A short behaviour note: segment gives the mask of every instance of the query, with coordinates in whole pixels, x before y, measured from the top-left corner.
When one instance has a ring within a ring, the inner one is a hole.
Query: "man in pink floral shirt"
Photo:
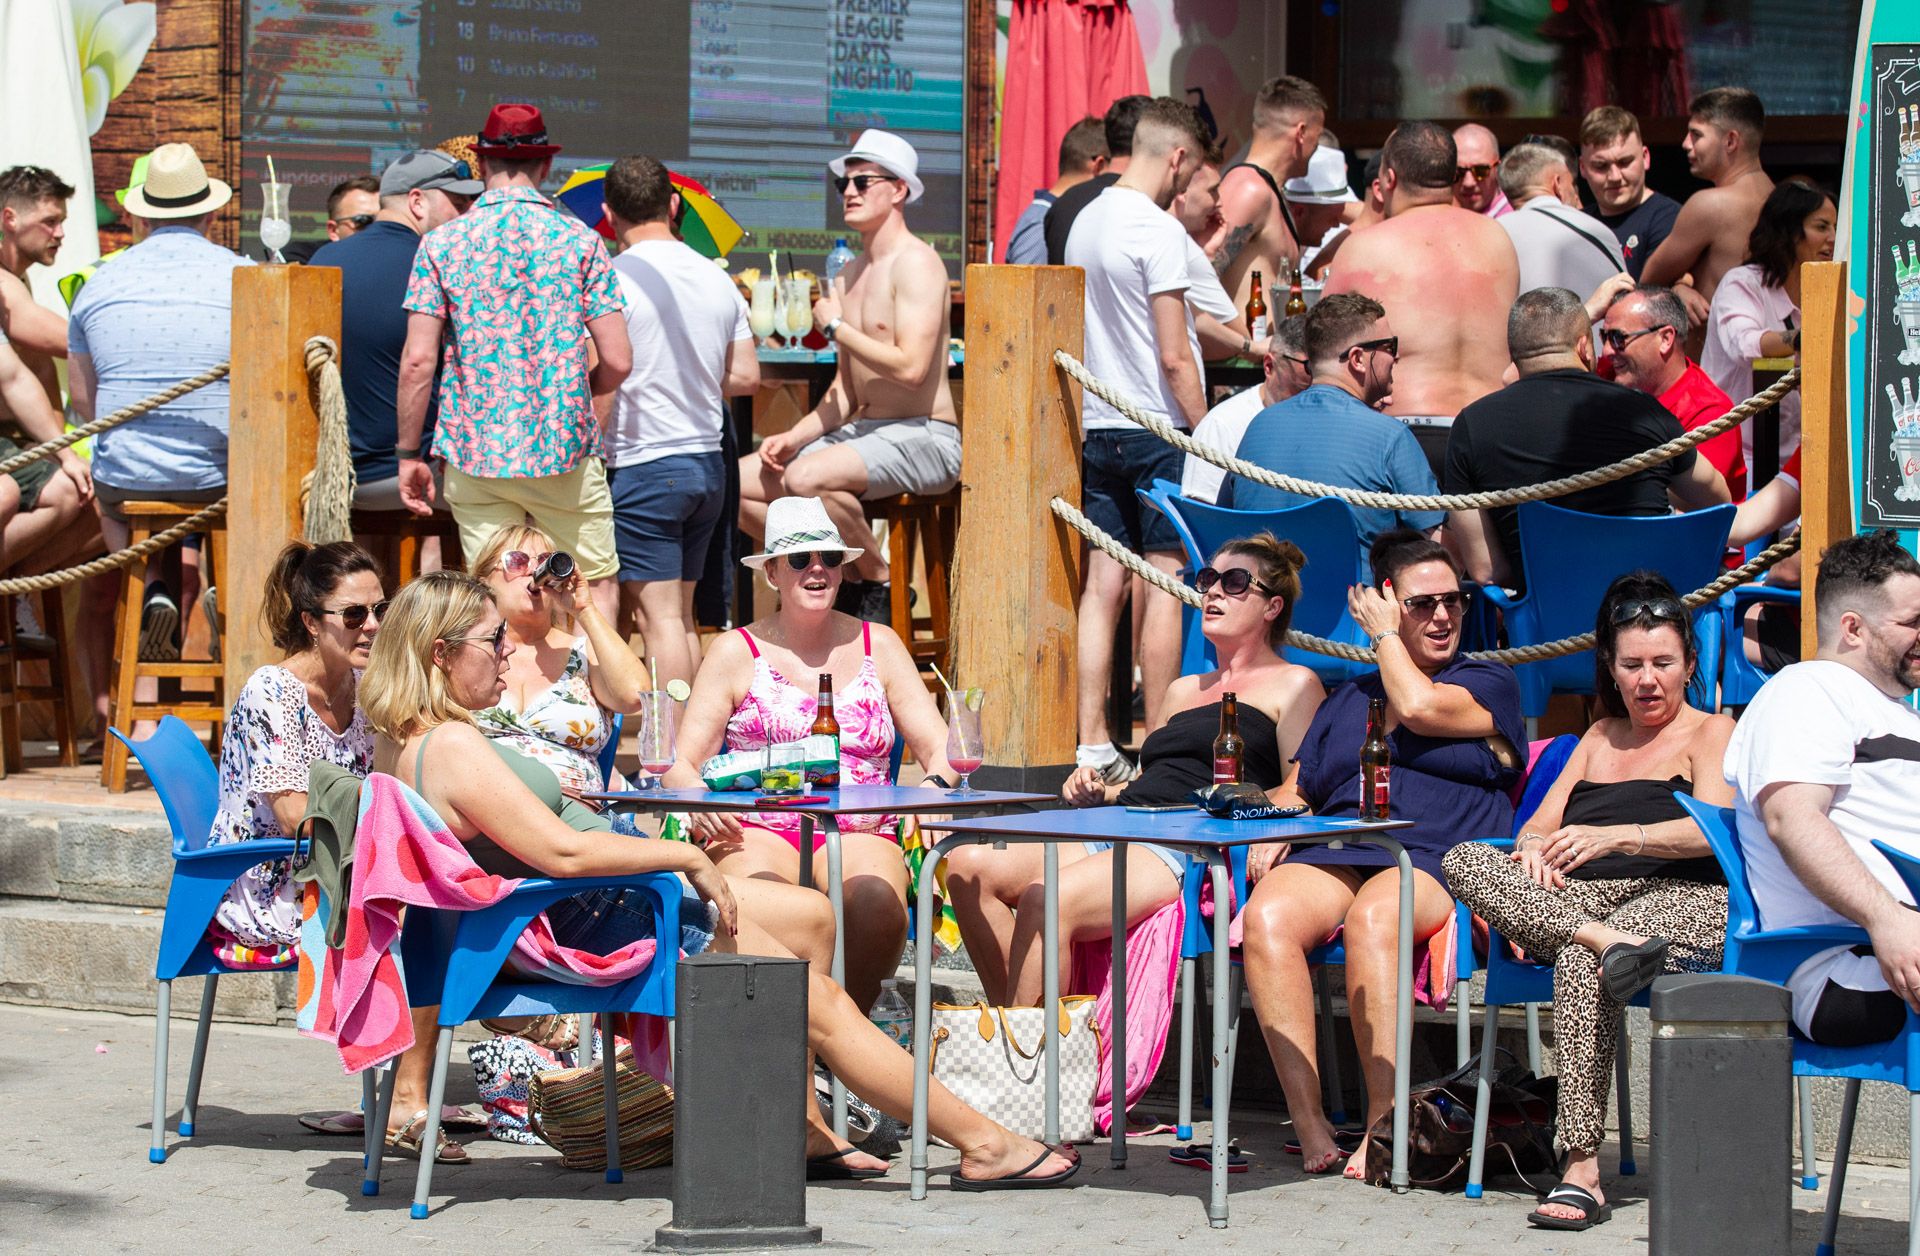
[[[422,240],[404,302],[409,318],[398,391],[400,497],[415,514],[428,514],[435,486],[419,442],[438,369],[438,412],[432,454],[445,460],[444,489],[466,554],[478,554],[495,528],[531,517],[577,564],[609,618],[617,611],[618,587],[611,498],[600,452],[601,423],[632,363],[622,300],[610,259],[596,234],[539,192],[559,147],[549,143],[539,109],[528,104],[495,105],[474,147],[486,189],[466,215],[431,231]]]

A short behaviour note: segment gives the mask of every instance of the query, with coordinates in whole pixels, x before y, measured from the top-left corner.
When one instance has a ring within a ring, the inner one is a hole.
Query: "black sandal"
[[[845,1149],[807,1158],[806,1164],[806,1181],[819,1181],[870,1180],[886,1176],[888,1169],[858,1168],[845,1164],[845,1158],[859,1151],[857,1147],[849,1147]]]
[[[1044,1189],[1062,1185],[1076,1174],[1081,1166],[1080,1156],[1076,1150],[1064,1145],[1058,1148],[1048,1147],[1036,1159],[1023,1169],[1009,1176],[987,1179],[968,1178],[956,1169],[950,1179],[951,1189],[968,1192],[982,1192],[1004,1190]],[[1041,1177],[1025,1176],[1046,1162],[1055,1153],[1068,1157],[1071,1163],[1065,1170]]]
[[[1601,1204],[1594,1195],[1583,1188],[1563,1181],[1546,1196],[1542,1206],[1553,1204],[1581,1209],[1584,1215],[1578,1220],[1545,1214],[1537,1209],[1528,1215],[1528,1219],[1534,1227],[1559,1231],[1584,1231],[1611,1220],[1612,1204]]]
[[[1624,1004],[1651,984],[1664,968],[1669,945],[1668,939],[1652,937],[1637,945],[1617,943],[1605,948],[1600,957],[1600,977],[1607,994],[1618,1003]]]

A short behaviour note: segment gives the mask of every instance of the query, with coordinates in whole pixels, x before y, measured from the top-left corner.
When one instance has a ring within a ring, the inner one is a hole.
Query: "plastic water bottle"
[[[855,260],[855,254],[847,245],[844,237],[836,238],[834,248],[827,254],[824,265],[825,282],[830,286],[837,275],[849,264]]]
[[[872,1022],[904,1049],[910,1050],[912,1046],[913,1012],[899,992],[895,979],[883,979],[881,992],[870,1012]]]

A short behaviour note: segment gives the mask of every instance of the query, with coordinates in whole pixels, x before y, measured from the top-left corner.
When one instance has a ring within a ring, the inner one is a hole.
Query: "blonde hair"
[[[476,723],[471,712],[451,696],[445,674],[433,661],[434,643],[470,635],[494,597],[485,584],[464,573],[441,571],[421,576],[401,589],[382,622],[359,686],[358,700],[372,729],[397,741],[425,729],[449,722]]]
[[[512,550],[524,550],[535,541],[550,552],[559,548],[553,538],[541,528],[528,522],[498,526],[489,536],[470,566],[471,575],[483,581],[501,568],[505,554]],[[548,602],[549,627],[563,627],[572,630],[573,617],[557,598]]]

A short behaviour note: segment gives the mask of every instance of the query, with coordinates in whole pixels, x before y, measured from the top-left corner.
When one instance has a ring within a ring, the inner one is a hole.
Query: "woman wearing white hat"
[[[931,785],[945,788],[956,775],[945,757],[946,725],[903,643],[892,630],[833,610],[845,563],[863,551],[846,545],[819,498],[785,497],[768,504],[766,550],[741,560],[761,572],[780,598],[775,614],[715,639],[697,673],[678,740],[678,761],[665,777],[670,787],[700,787],[700,765],[726,745],[736,752],[806,737],[816,715],[816,677],[831,676],[841,743],[841,782],[854,785],[887,784],[895,737],[903,735]],[[857,1005],[869,1009],[903,953],[906,935],[908,874],[892,816],[841,817],[847,988]],[[730,877],[769,876],[794,885],[799,881],[799,817],[762,813],[739,817],[706,813],[692,817],[692,836]]]

